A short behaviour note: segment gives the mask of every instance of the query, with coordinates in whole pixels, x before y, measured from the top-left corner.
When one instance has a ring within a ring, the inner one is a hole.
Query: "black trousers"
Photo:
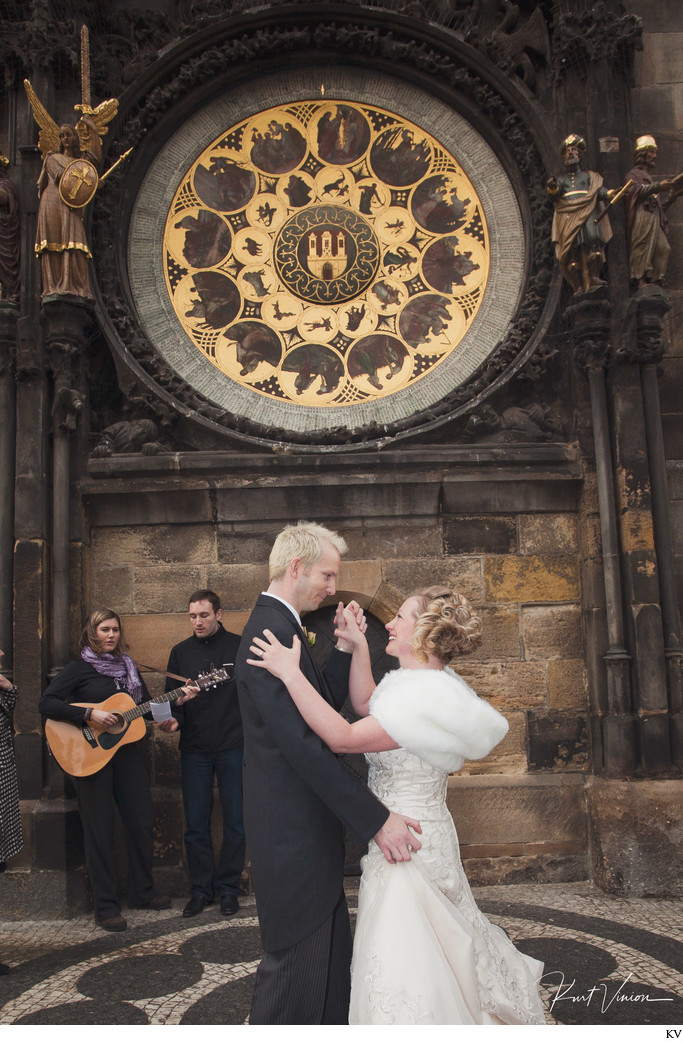
[[[348,910],[343,892],[333,913],[317,930],[297,944],[274,953],[266,953],[257,971],[249,1024],[348,1024],[350,996],[350,971],[352,944]]]
[[[121,910],[115,864],[113,839],[115,806],[119,811],[123,826],[128,862],[128,905],[145,905],[155,896],[152,874],[154,816],[147,771],[140,743],[134,743],[120,748],[108,764],[93,776],[73,779],[77,795],[80,815],[83,827],[86,865],[94,898],[96,919],[100,920],[119,914]]]

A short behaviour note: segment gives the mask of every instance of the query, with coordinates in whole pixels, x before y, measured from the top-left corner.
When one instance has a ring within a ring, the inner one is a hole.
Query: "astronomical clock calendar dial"
[[[171,204],[163,233],[166,288],[176,316],[196,350],[232,380],[264,396],[320,408],[381,398],[421,380],[456,350],[476,316],[487,284],[490,260],[486,218],[474,187],[451,153],[415,123],[379,107],[326,99],[270,108],[229,128],[204,149],[184,175]]]
[[[367,431],[410,424],[456,393],[464,402],[468,382],[477,382],[516,321],[527,277],[530,249],[516,191],[500,158],[479,130],[453,107],[414,85],[374,71],[331,66],[324,70],[302,69],[274,74],[218,95],[179,125],[149,159],[130,213],[127,244],[128,281],[140,332],[179,380],[206,400],[207,416],[217,412],[226,426],[242,421],[261,437],[314,443],[319,431],[327,442],[350,432],[357,441]]]

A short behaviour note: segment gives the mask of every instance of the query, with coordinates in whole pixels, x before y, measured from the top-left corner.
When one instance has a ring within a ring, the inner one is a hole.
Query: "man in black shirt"
[[[223,915],[232,915],[238,911],[238,896],[245,851],[242,799],[243,732],[234,674],[234,663],[240,638],[224,629],[221,623],[220,599],[212,590],[202,589],[192,594],[189,600],[189,614],[194,634],[173,647],[168,660],[168,671],[193,678],[224,666],[231,679],[201,692],[196,698],[172,710],[173,718],[159,725],[166,731],[180,730],[181,773],[186,829],[184,837],[191,883],[191,896],[183,911],[185,917],[195,916],[218,895]],[[214,775],[217,782],[223,817],[223,836],[218,863],[215,867],[211,833]],[[168,678],[165,690],[171,690],[178,682]]]

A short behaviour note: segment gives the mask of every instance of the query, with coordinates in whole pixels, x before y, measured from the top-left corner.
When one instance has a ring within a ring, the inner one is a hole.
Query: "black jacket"
[[[215,753],[241,747],[243,743],[242,725],[234,673],[234,665],[240,641],[238,636],[226,631],[219,622],[217,631],[210,637],[201,639],[194,635],[173,647],[169,657],[167,670],[187,678],[195,679],[213,668],[220,669],[224,664],[231,680],[201,691],[196,697],[181,706],[173,705],[172,712],[180,727],[179,749],[194,752]],[[181,682],[167,678],[165,690],[169,691],[178,687]]]
[[[100,673],[90,664],[80,658],[68,663],[55,677],[44,691],[39,703],[39,712],[49,718],[71,720],[79,723],[83,720],[85,712],[84,707],[70,705],[74,703],[96,704],[103,702],[116,693],[123,690],[119,681]],[[143,678],[141,702],[146,702],[150,697]],[[145,714],[146,719],[150,719],[150,714]]]
[[[245,751],[243,771],[245,824],[264,950],[272,952],[285,948],[308,936],[330,916],[342,891],[344,864],[343,824],[361,840],[368,841],[384,824],[389,812],[305,723],[282,682],[262,668],[246,665],[252,639],[268,627],[281,642],[291,647],[294,633],[302,640],[300,666],[305,676],[333,707],[339,710],[347,694],[351,656],[334,649],[322,674],[314,662],[305,636],[287,607],[272,596],[261,595],[245,627],[237,658],[236,673],[245,732]]]

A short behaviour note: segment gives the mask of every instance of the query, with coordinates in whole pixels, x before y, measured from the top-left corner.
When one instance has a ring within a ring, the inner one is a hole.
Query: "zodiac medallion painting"
[[[359,103],[313,100],[267,109],[227,129],[197,157],[179,183],[166,220],[163,245],[165,282],[175,316],[197,351],[233,380],[270,399],[318,407],[348,405],[385,397],[420,380],[457,349],[480,308],[489,275],[490,252],[486,216],[472,184],[452,155],[433,137],[412,122],[385,109]]]

